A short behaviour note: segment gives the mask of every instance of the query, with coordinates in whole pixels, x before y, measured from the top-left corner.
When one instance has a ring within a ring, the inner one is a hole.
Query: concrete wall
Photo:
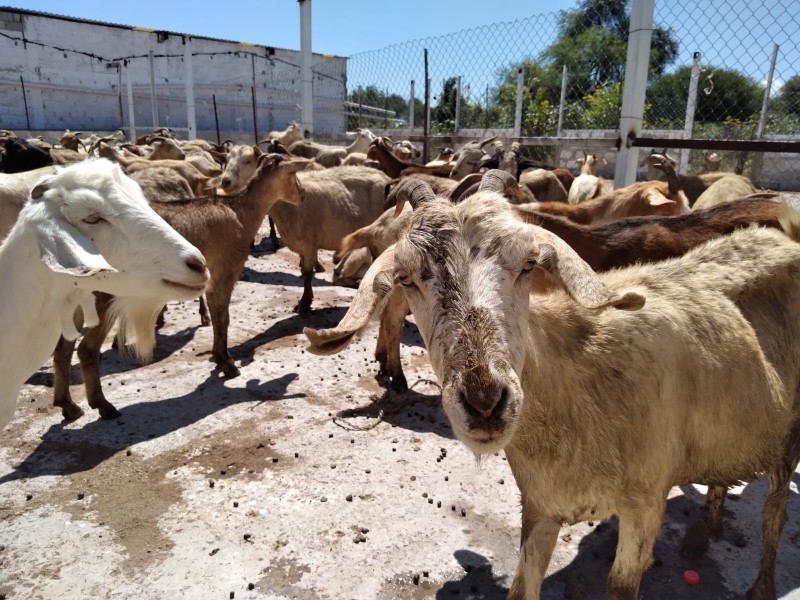
[[[154,70],[158,101],[158,124],[178,129],[187,128],[185,43],[191,47],[198,134],[216,133],[212,96],[216,96],[219,125],[222,132],[245,136],[248,142],[254,134],[252,86],[255,66],[256,98],[256,126],[261,137],[271,129],[283,129],[290,120],[299,120],[299,52],[282,49],[97,23],[70,20],[6,10],[0,12],[0,34],[85,53],[66,52],[0,37],[0,102],[5,110],[0,116],[0,128],[43,130],[110,130],[128,126],[127,77],[132,80],[134,95],[134,117],[137,128],[147,132],[153,125],[148,52],[152,49],[155,55]],[[344,131],[345,122],[342,104],[345,100],[346,58],[315,54],[313,64],[314,76],[315,130],[322,134]],[[22,98],[21,76],[24,81],[26,102]]]

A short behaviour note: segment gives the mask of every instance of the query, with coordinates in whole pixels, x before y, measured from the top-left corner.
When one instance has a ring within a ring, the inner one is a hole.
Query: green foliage
[[[585,97],[586,107],[582,114],[582,127],[586,129],[614,129],[619,127],[621,111],[623,86],[620,82],[609,86],[599,87],[591,94]]]
[[[776,108],[789,116],[789,114],[800,116],[800,75],[796,75],[785,82],[781,89],[779,97],[777,99]]]
[[[722,122],[728,120],[746,121],[754,114],[760,111],[763,94],[763,88],[750,77],[733,70],[711,67],[703,67],[699,80],[695,121]],[[684,66],[670,74],[662,76],[653,81],[646,96],[653,107],[653,112],[657,114],[669,112],[663,105],[668,102],[672,107],[676,101],[685,107],[687,99],[691,74],[691,66]],[[682,124],[684,115],[679,116]]]
[[[398,94],[388,94],[380,90],[375,86],[371,85],[366,87],[359,86],[348,95],[348,100],[366,107],[372,107],[395,112],[394,119],[400,119],[407,120],[409,115],[409,109],[407,100]],[[362,127],[369,128],[391,128],[397,126],[396,121],[370,112],[368,108],[363,108],[361,119],[356,116],[350,116],[348,120],[348,128]],[[421,101],[415,100],[415,121],[420,118],[424,109]],[[354,114],[359,109],[351,109]]]

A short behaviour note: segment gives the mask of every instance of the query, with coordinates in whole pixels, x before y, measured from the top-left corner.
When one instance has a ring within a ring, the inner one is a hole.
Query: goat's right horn
[[[484,174],[479,187],[477,191],[492,191],[504,194],[511,185],[516,183],[514,176],[507,172],[499,169],[491,169]]]
[[[477,186],[481,181],[483,177],[483,173],[471,173],[462,178],[460,182],[447,194],[451,202],[455,204],[459,203],[462,199],[467,197],[467,193],[474,185],[477,190]]]
[[[405,202],[409,202],[414,210],[435,199],[435,194],[430,186],[426,182],[413,178],[409,178],[399,184],[396,195],[396,202],[395,217],[400,214]]]

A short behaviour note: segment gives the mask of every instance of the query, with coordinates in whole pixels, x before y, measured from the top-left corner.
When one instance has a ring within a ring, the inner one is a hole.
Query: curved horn
[[[480,183],[483,177],[483,173],[472,173],[462,178],[461,180],[447,195],[451,202],[455,204],[459,203],[464,198],[472,194],[466,194],[470,189]],[[471,192],[477,191],[477,188]]]
[[[493,191],[501,194],[505,194],[506,190],[516,183],[514,176],[507,172],[497,169],[491,169],[485,173],[482,180],[478,191]]]
[[[414,210],[435,199],[435,194],[430,186],[426,182],[413,178],[409,178],[399,184],[396,194],[396,204],[395,217],[399,215],[405,202],[409,202]]]
[[[653,163],[653,166],[664,172],[668,183],[668,187],[670,195],[678,195],[682,190],[682,185],[671,163],[664,155],[655,154],[651,156],[657,161]]]
[[[485,139],[478,144],[480,148],[482,148],[487,144],[497,139],[498,135],[493,136]]]

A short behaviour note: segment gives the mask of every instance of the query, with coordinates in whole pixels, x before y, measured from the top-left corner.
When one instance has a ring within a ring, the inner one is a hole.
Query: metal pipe
[[[756,133],[756,139],[760,139],[762,137],[765,125],[766,116],[771,89],[779,48],[779,44],[774,44],[773,50],[771,58],[770,67],[768,74],[758,126]]]
[[[414,127],[415,115],[415,81],[411,79],[410,86],[410,92],[409,115],[409,126],[412,131]]]
[[[636,136],[640,133],[643,120],[645,93],[647,81],[654,12],[654,0],[633,0],[631,14],[620,125],[620,143],[615,170],[614,187],[619,188],[629,185],[635,181],[638,162],[638,152],[628,147],[625,141],[631,135]]]
[[[425,86],[425,109],[424,117],[423,134],[425,137],[423,144],[423,158],[422,163],[425,164],[429,159],[430,114],[430,83],[428,57],[428,49],[424,48],[424,64]]]
[[[517,79],[516,102],[515,110],[514,133],[514,137],[521,137],[522,112],[523,88],[524,84],[524,72],[522,68],[518,69]]]
[[[126,67],[126,82],[127,92],[128,114],[128,122],[129,134],[131,143],[135,143],[136,139],[135,114],[134,107],[134,100],[131,76],[131,67],[129,63]]]
[[[26,122],[27,126],[27,130],[29,131],[31,130],[30,123],[30,119],[25,86],[24,80],[22,76],[20,76],[20,80],[22,91],[23,98],[23,102],[25,109]]]
[[[562,76],[557,125],[556,137],[561,137],[563,133],[563,123],[565,108],[566,94],[566,90],[568,79],[568,68],[565,63],[562,68]],[[554,162],[557,166],[561,164],[562,145],[556,145],[555,150]]]
[[[301,56],[301,119],[303,132],[307,131],[313,136],[313,95],[312,60],[311,7],[311,0],[298,0],[300,7]]]
[[[258,144],[259,138],[257,122],[256,86],[255,63],[255,55],[251,55],[251,95],[254,135],[255,144]]]
[[[154,70],[154,53],[152,49],[149,52],[150,77],[151,81],[151,101],[152,109],[153,129],[155,130],[158,126],[158,112]]]
[[[454,126],[454,134],[457,134],[459,129],[461,106],[461,89],[462,77],[458,75],[456,83],[456,101],[455,105]]]
[[[212,97],[216,130],[217,142],[218,147],[221,143],[219,124],[218,114],[217,110],[216,95],[212,93]]]
[[[696,51],[693,55],[693,61],[688,94],[685,119],[684,136],[685,139],[690,139],[692,135],[694,118],[696,110],[696,103],[700,71],[701,53]],[[691,150],[684,148],[681,152],[678,173],[685,175],[687,172]]]
[[[184,38],[184,56],[186,88],[187,124],[188,129],[187,140],[193,140],[197,138],[196,125],[196,118],[195,105],[192,55],[190,43],[190,39]]]

